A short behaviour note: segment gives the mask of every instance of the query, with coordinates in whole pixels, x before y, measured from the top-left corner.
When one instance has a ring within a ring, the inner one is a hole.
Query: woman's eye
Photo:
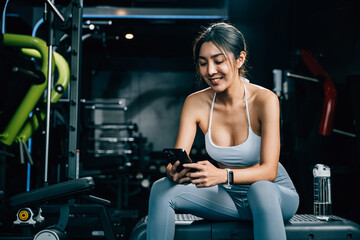
[[[219,58],[214,59],[215,64],[219,65],[220,64],[224,62],[226,60],[222,57],[217,57]]]
[[[201,66],[205,66],[206,64],[207,63],[199,62],[200,67]]]

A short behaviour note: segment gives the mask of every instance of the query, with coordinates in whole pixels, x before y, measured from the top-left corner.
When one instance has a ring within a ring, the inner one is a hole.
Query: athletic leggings
[[[284,220],[288,220],[295,214],[299,204],[299,198],[297,192],[269,181],[261,181],[253,183],[246,192],[240,192],[237,197],[233,192],[229,194],[227,189],[220,185],[204,188],[198,188],[193,184],[184,185],[174,183],[165,177],[156,181],[153,185],[150,193],[147,232],[147,240],[169,240],[174,238],[175,228],[175,211],[190,213],[203,218],[213,220],[253,220],[254,232],[254,240],[267,239],[281,240],[286,239]]]

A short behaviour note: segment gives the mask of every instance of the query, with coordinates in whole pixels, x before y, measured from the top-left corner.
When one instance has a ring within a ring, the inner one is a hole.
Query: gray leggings
[[[233,193],[229,194],[227,190],[221,185],[205,188],[198,188],[193,184],[184,185],[174,183],[165,177],[156,181],[152,187],[149,202],[149,206],[147,230],[147,240],[169,240],[174,238],[175,228],[175,209],[183,212],[190,213],[203,218],[213,220],[253,220],[255,240],[266,239],[273,239],[279,240],[286,239],[286,235],[284,225],[284,220],[288,220],[295,214],[299,204],[299,198],[297,193],[293,190],[281,186],[275,183],[267,181],[261,181],[253,183],[242,198],[240,194],[237,198]]]

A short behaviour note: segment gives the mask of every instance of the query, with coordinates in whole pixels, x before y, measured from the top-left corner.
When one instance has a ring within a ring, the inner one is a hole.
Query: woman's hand
[[[205,161],[200,161],[196,163],[192,163],[184,164],[185,170],[186,168],[190,171],[186,173],[186,176],[181,179],[184,181],[190,182],[194,184],[198,187],[208,187],[227,182],[227,172],[225,169],[221,169],[216,167],[208,161],[204,160]],[[191,171],[189,170],[192,169],[196,171]]]
[[[167,173],[167,177],[171,180],[176,183],[185,184],[189,184],[190,182],[188,177],[185,177],[186,173],[190,170],[188,168],[184,168],[181,172],[177,172],[177,168],[180,164],[180,161],[176,161],[172,166],[169,162],[168,169],[169,169]]]

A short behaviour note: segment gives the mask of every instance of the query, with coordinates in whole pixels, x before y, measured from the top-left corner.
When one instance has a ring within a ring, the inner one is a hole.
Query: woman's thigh
[[[298,194],[294,191],[288,188],[284,187],[272,182],[266,181],[260,181],[252,184],[248,191],[248,197],[249,203],[252,207],[253,214],[257,211],[261,216],[269,212],[269,214],[281,214],[283,219],[286,220],[290,219],[296,212],[299,204],[299,198]],[[278,212],[275,212],[277,208]]]
[[[152,204],[158,205],[158,201],[167,203],[172,209],[181,211],[182,212],[190,213],[207,219],[226,220],[231,220],[240,219],[238,211],[233,200],[223,187],[217,185],[215,186],[203,188],[198,188],[193,184],[184,185],[182,184],[176,184],[172,182],[167,178],[163,178],[154,183],[151,191],[151,195],[159,195],[149,201],[157,201]],[[150,202],[149,208],[152,207]]]

